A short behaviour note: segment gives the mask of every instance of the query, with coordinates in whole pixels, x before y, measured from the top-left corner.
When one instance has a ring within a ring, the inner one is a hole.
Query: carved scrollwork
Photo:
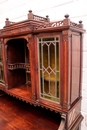
[[[65,44],[68,42],[68,38],[66,37],[65,38],[64,36],[63,41]]]
[[[65,35],[71,36],[71,30],[66,30],[62,31],[62,34]]]
[[[68,35],[68,30],[65,30],[63,31],[62,32],[63,35]]]
[[[65,130],[66,117],[66,114],[62,113],[61,116],[61,122],[59,127],[58,130]]]
[[[13,35],[25,32],[26,31],[30,31],[30,27],[24,27],[16,29],[12,30],[8,30],[6,33],[5,31],[3,32],[0,33],[4,35],[9,35],[7,36],[12,35]]]
[[[27,39],[28,43],[27,46],[29,50],[31,47],[32,42],[33,44],[33,38],[31,34],[29,35],[28,36],[28,41]]]

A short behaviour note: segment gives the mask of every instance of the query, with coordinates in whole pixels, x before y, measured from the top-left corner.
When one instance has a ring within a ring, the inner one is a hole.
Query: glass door
[[[39,76],[40,92],[40,97],[51,101],[58,102],[59,102],[59,95],[60,97],[59,90],[60,92],[59,83],[60,78],[59,74],[60,76],[59,63],[59,37],[57,36],[52,36],[50,37],[46,37],[38,38],[39,50]]]

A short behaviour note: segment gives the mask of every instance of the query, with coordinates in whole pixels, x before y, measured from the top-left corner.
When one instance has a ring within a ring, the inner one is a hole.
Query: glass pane
[[[59,41],[58,43],[59,38],[57,37],[47,37],[45,38],[40,38],[38,39],[39,47],[39,60],[40,66],[39,64],[40,78],[40,96],[45,99],[47,99],[51,101],[59,102]]]
[[[48,37],[50,38],[46,37],[48,38],[42,38],[43,41],[51,43],[50,42],[50,41],[54,41],[56,39],[53,37]]]
[[[44,81],[44,92],[45,94],[49,94],[49,82],[45,80]]]
[[[39,53],[40,55],[39,56],[40,68],[42,68],[42,55],[41,50],[42,52],[41,48],[42,50],[41,46],[41,42],[39,45]]]
[[[57,82],[57,97],[59,97],[59,82]]]
[[[43,77],[42,74],[42,70],[40,70],[40,83],[41,89],[40,87],[41,91],[40,89],[41,93],[43,93],[43,88],[42,77]]]
[[[59,70],[59,50],[58,52],[59,48],[59,44],[60,43],[56,42],[56,63],[57,61],[56,66],[56,70],[60,71]]]
[[[44,91],[47,95],[49,92],[49,81],[48,83],[49,79],[49,75],[48,71],[45,71],[44,74]]]
[[[60,79],[59,75],[59,72],[56,72],[56,81],[60,82],[59,81]]]
[[[43,46],[43,58],[42,56],[43,63],[43,65],[46,69],[48,66],[48,47],[45,43]]]
[[[55,45],[54,44],[50,44],[49,49],[50,53],[49,51],[50,55],[50,66],[52,69],[55,68]]]
[[[55,96],[56,93],[55,88],[55,83],[56,82],[52,81],[50,83],[50,94],[53,96]]]

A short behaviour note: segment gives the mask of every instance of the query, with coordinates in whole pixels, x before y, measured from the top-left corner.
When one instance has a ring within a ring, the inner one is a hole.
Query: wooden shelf
[[[28,100],[32,95],[31,96],[32,92],[31,94],[32,89],[31,91],[31,86],[27,85],[21,85],[23,86],[16,87],[9,90],[10,93],[15,96],[19,96],[21,100],[21,97]]]

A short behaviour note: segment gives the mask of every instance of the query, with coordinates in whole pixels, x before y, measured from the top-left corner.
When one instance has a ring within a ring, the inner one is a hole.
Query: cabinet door
[[[38,37],[38,52],[39,66],[39,70],[38,68],[39,72],[39,96],[42,100],[43,99],[54,102],[58,103],[60,99],[60,75],[59,58],[59,36],[57,36],[53,35],[55,36],[50,35],[52,36]]]

